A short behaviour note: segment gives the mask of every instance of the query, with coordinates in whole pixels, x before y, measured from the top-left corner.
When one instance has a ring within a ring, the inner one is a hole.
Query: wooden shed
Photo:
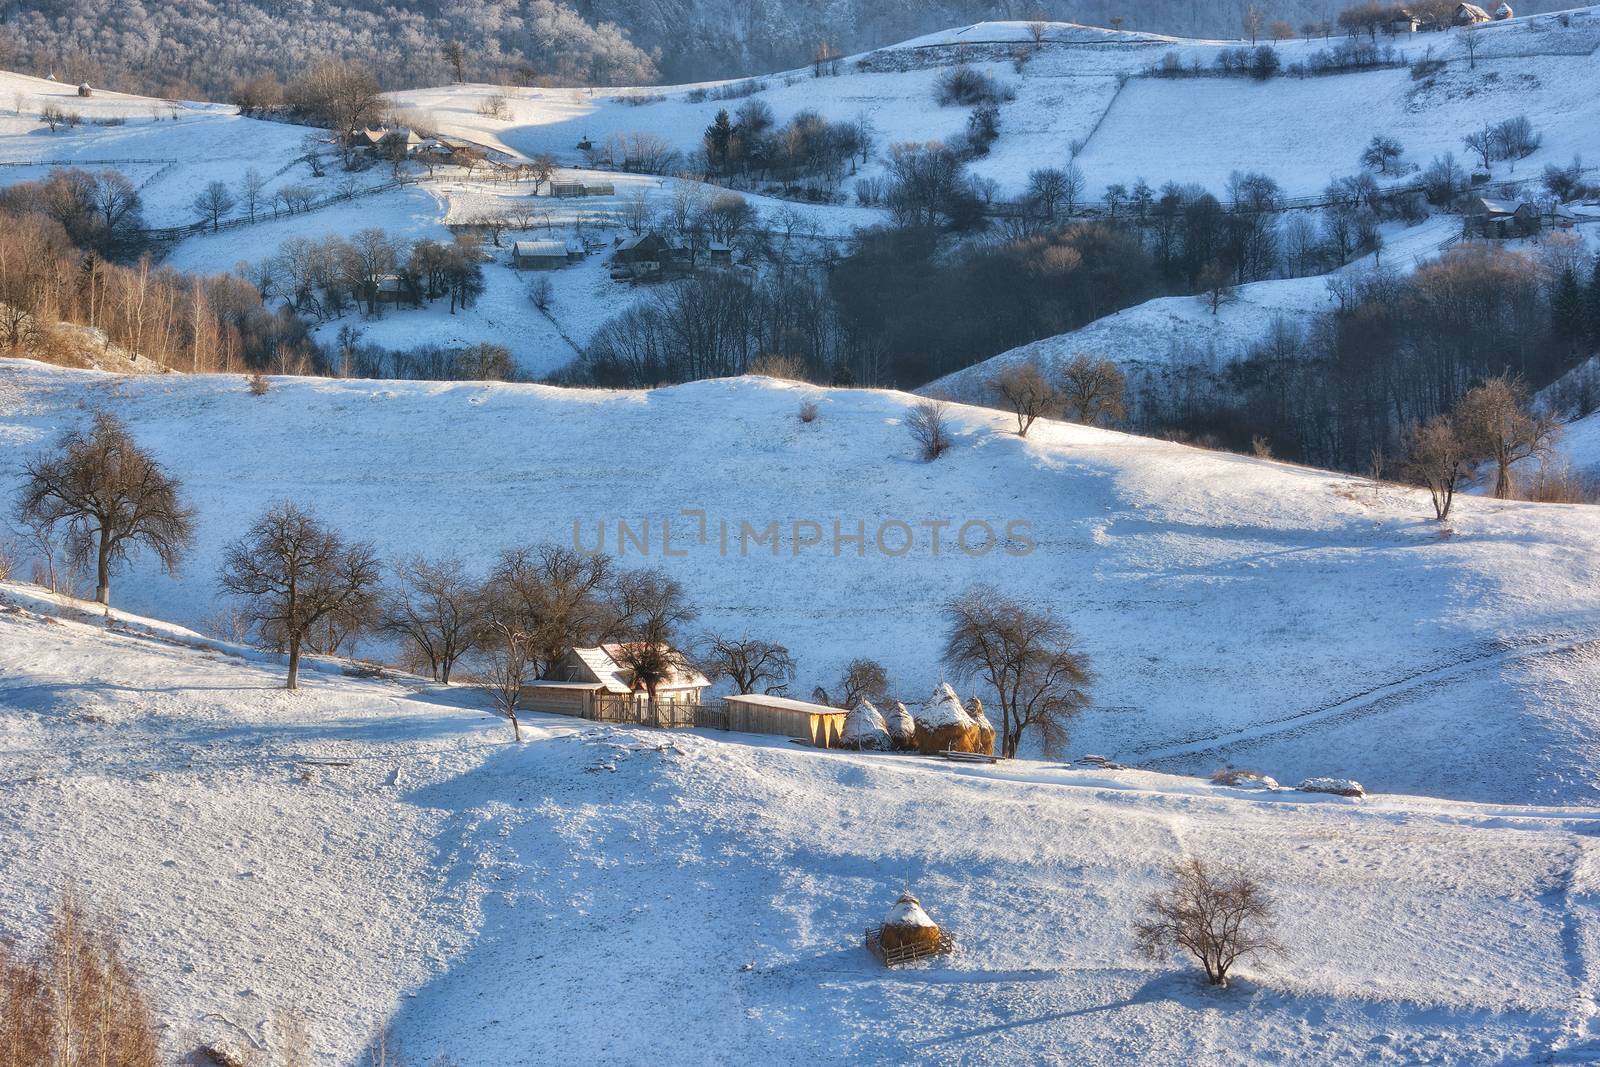
[[[834,747],[845,725],[847,712],[842,709],[775,695],[745,694],[725,697],[726,730],[765,734],[801,739],[819,748]]]
[[[550,270],[559,269],[567,265],[570,260],[569,249],[565,242],[556,240],[521,240],[514,243],[512,249],[512,262],[515,267],[539,270]]]
[[[1542,216],[1536,205],[1529,202],[1480,197],[1473,200],[1467,211],[1468,228],[1473,235],[1493,239],[1502,239],[1531,236],[1541,231]]]

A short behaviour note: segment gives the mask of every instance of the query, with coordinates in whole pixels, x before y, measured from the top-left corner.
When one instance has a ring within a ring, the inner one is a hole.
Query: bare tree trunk
[[[290,637],[287,688],[295,691],[298,687],[298,673],[300,656],[301,638],[297,635]]]
[[[109,573],[111,550],[110,530],[103,525],[99,532],[99,543],[97,555],[97,578],[96,601],[102,605],[109,606]]]

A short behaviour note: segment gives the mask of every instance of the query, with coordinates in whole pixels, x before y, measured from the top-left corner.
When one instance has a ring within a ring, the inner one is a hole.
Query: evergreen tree
[[[1568,266],[1557,278],[1551,300],[1552,332],[1557,345],[1569,350],[1583,342],[1586,332],[1586,313],[1584,295],[1575,270]]]
[[[719,109],[713,123],[706,129],[704,137],[707,159],[712,168],[719,173],[726,173],[734,136],[734,131],[727,109]]]

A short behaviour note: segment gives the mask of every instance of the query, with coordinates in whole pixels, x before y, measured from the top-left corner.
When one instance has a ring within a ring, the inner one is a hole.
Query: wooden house
[[[1416,15],[1407,9],[1398,8],[1392,14],[1389,24],[1389,32],[1393,35],[1412,34],[1418,32],[1421,28],[1421,19]]]
[[[1493,21],[1488,12],[1483,8],[1475,4],[1464,2],[1457,5],[1454,17],[1455,25],[1473,25]]]
[[[1542,218],[1538,207],[1529,201],[1517,201],[1478,197],[1471,202],[1466,217],[1469,231],[1475,236],[1492,239],[1502,239],[1531,236],[1540,232]]]
[[[521,702],[525,710],[570,715],[597,720],[645,722],[662,717],[649,715],[647,689],[633,677],[633,673],[619,662],[624,646],[615,643],[591,647],[574,647],[549,668],[545,678],[522,687]],[[674,676],[657,686],[656,705],[669,710],[697,706],[710,682],[702,673],[691,668],[672,672]]]
[[[570,250],[565,242],[554,240],[519,240],[514,243],[512,249],[512,262],[514,267],[538,270],[555,270],[566,266],[570,260]]]
[[[636,276],[652,275],[686,266],[688,257],[685,249],[673,243],[656,231],[625,239],[618,244],[613,254],[613,262],[625,268]]]
[[[776,695],[744,694],[725,698],[725,728],[731,731],[766,734],[800,739],[820,748],[832,747],[838,742],[848,715],[846,710]]]

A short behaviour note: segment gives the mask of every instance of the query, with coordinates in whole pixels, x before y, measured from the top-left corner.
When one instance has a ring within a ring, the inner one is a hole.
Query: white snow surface
[[[1252,766],[1287,782],[1322,775],[1357,778],[1377,790],[1507,802],[1595,803],[1600,739],[1600,516],[1592,508],[1464,498],[1441,529],[1423,492],[1339,474],[1048,421],[1020,440],[1009,417],[984,409],[954,409],[955,448],[934,464],[919,463],[901,422],[914,397],[885,391],[831,390],[755,378],[709,381],[642,393],[477,383],[408,383],[276,378],[263,398],[232,376],[122,377],[0,360],[0,500],[13,497],[19,461],[101,407],[116,413],[181,482],[199,514],[195,550],[174,579],[143,557],[112,584],[115,604],[194,627],[220,605],[216,577],[223,550],[269,503],[290,497],[350,535],[372,539],[382,556],[453,553],[480,570],[504,547],[548,541],[594,548],[602,525],[607,551],[617,552],[619,520],[637,537],[652,522],[648,557],[630,541],[620,562],[661,566],[684,584],[701,615],[694,629],[760,633],[796,654],[805,686],[834,676],[863,654],[883,662],[898,694],[930,692],[943,676],[944,601],[978,581],[1051,604],[1074,629],[1097,677],[1090,707],[1073,725],[1072,753],[1100,752],[1120,763],[1208,773],[1223,765]],[[817,401],[821,417],[806,425],[794,414],[803,400]],[[672,556],[663,555],[662,520],[672,519]],[[778,543],[753,540],[776,522]]]
[[[520,747],[468,690],[346,676],[322,662],[291,695],[272,660],[115,612],[111,623],[15,584],[0,587],[0,934],[36,938],[61,887],[117,913],[130,958],[152,987],[170,1057],[243,1032],[280,1051],[279,1012],[304,1019],[319,1067],[365,1062],[361,1046],[385,1022],[414,1062],[446,1053],[462,1064],[938,1063],[1581,1063],[1600,1051],[1594,1008],[1600,889],[1593,809],[1470,804],[1378,794],[1359,802],[1301,793],[1246,794],[1151,771],[1074,770],[1024,761],[975,768],[913,757],[816,751],[757,736],[619,729],[535,715]],[[1267,878],[1288,957],[1242,963],[1230,992],[1208,991],[1188,963],[1137,958],[1129,928],[1166,862],[1186,855],[1242,857]],[[957,954],[910,968],[885,969],[861,947],[862,930],[909,884],[960,943]]]

